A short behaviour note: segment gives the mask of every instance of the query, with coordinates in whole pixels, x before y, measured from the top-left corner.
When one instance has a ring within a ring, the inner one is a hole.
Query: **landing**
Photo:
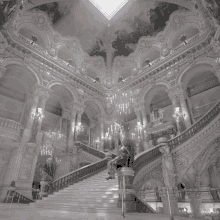
[[[7,220],[5,219],[12,220],[49,220],[53,219],[60,220],[58,219],[73,220],[122,220],[123,218],[118,214],[92,213],[87,213],[73,212],[53,210],[46,210],[38,209],[31,207],[27,205],[11,205],[11,209],[9,204],[0,204],[0,220]],[[125,218],[123,219],[125,220],[147,220],[145,219],[151,220],[149,219],[156,220],[170,220],[169,216],[165,215],[157,214],[133,213],[131,214],[127,213]],[[188,218],[178,217],[173,218],[176,220],[188,220]]]

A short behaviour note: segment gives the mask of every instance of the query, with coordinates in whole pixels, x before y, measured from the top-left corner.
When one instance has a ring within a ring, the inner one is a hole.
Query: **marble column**
[[[201,195],[199,191],[192,190],[194,191],[190,192],[187,192],[187,195],[190,201],[190,205],[192,213],[193,220],[194,219],[202,219],[201,212]]]
[[[176,180],[176,176],[174,166],[173,158],[168,145],[167,142],[166,138],[163,138],[163,143],[160,145],[162,145],[159,150],[162,152],[162,163],[163,177],[165,186],[162,191],[162,198],[164,214],[177,215],[179,215],[178,202],[177,187]]]
[[[147,141],[147,131],[146,126],[147,128],[147,122],[146,109],[144,104],[143,102],[141,110],[143,122],[143,129],[146,129],[144,130],[143,131],[143,144],[144,150],[145,150],[149,149],[149,145]]]
[[[219,172],[216,161],[214,161],[210,164],[212,164],[213,170],[213,175],[215,178],[214,177],[215,187],[218,188],[220,187],[220,177]]]
[[[77,150],[77,149],[74,145],[74,137],[76,122],[75,124],[76,120],[76,113],[75,108],[73,111],[72,109],[71,116],[71,123],[69,132],[68,145],[68,155],[67,166],[66,173],[67,173],[74,169],[72,168],[76,166],[76,160],[73,156]]]
[[[30,110],[28,119],[27,126],[24,130],[23,137],[23,142],[25,142],[29,141],[31,134],[32,127],[34,122],[34,117],[33,119],[32,115],[35,114],[37,109],[39,100],[41,95],[40,94],[39,87],[37,86],[36,85],[33,93],[33,100],[31,110]]]
[[[141,108],[142,107],[138,106],[134,108],[134,111],[137,117],[137,125],[139,121],[140,124],[141,123],[142,126],[141,119]],[[141,142],[140,141],[139,152],[137,153],[141,153],[144,149],[142,148],[144,148],[143,144],[144,146],[144,136],[143,132],[144,134],[143,128],[140,132]]]

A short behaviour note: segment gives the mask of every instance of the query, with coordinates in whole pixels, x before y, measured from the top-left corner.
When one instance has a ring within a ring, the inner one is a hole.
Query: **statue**
[[[134,146],[131,140],[130,141],[129,139],[124,141],[124,146],[122,146],[119,150],[119,155],[114,159],[108,162],[108,165],[107,163],[109,177],[106,178],[106,180],[113,179],[115,179],[115,176],[116,170],[122,167],[133,167],[134,155]]]

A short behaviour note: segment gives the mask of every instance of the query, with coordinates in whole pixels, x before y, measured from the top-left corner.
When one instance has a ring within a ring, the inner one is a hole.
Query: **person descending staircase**
[[[43,200],[37,200],[36,203],[32,203],[31,206],[38,208],[59,210],[63,211],[78,212],[100,212],[111,213],[109,212],[120,213],[122,209],[117,207],[119,194],[118,187],[118,180],[117,175],[115,179],[109,180],[104,179],[108,176],[106,169],[97,174],[72,185],[57,192],[53,194],[43,198]]]

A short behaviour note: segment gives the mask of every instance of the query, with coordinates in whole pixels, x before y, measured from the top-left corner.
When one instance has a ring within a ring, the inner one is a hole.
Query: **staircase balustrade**
[[[105,158],[105,153],[98,150],[85,145],[86,144],[80,143],[80,148],[84,151],[90,154],[100,158],[102,159]]]
[[[22,195],[17,192],[9,190],[8,191],[6,197],[3,202],[4,203],[17,203],[28,204],[34,202],[34,200],[28,198]]]
[[[207,112],[204,116],[189,128],[183,132],[179,135],[168,141],[168,144],[171,150],[172,150],[189,140],[191,138],[208,125],[211,121],[215,119],[220,112],[220,101],[218,101],[214,106],[214,107]],[[137,174],[139,170],[148,164],[156,159],[161,156],[161,152],[159,150],[160,145],[143,152],[136,157],[134,163],[134,167],[135,175]]]
[[[168,144],[171,149],[172,150],[190,139],[193,136],[203,129],[208,124],[220,113],[220,101],[211,109],[199,120],[189,128],[176,137],[168,141]]]
[[[50,184],[49,189],[49,194],[53,194],[52,193],[57,191],[63,189],[63,188],[73,184],[74,183],[100,170],[100,171],[104,168],[106,168],[106,166],[109,160],[108,159],[104,159],[100,161],[86,166],[76,170],[56,180]]]

